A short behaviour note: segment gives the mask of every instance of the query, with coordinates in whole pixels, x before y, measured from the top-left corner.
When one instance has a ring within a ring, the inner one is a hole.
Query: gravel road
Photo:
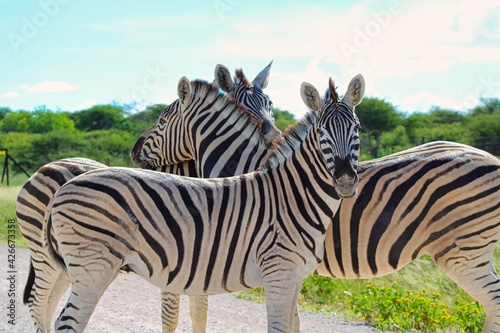
[[[160,290],[135,275],[131,274],[121,274],[106,291],[91,318],[85,332],[97,332],[101,333],[110,332],[161,332],[160,309]],[[22,302],[22,293],[26,282],[29,256],[29,251],[24,249],[16,249],[15,274],[9,273],[7,245],[2,243],[0,247],[2,262],[2,271],[0,285],[1,302],[0,307],[3,313],[0,318],[0,332],[19,333],[34,332],[27,307]],[[252,333],[266,332],[266,318],[265,305],[239,299],[231,294],[210,296],[209,301],[209,308],[207,333],[224,332]],[[302,332],[329,333],[333,332],[346,333],[367,333],[376,331],[360,324],[347,323],[334,317],[329,318],[318,314],[301,313]],[[188,310],[188,298],[182,298],[179,325],[176,332],[191,332],[191,325]],[[9,306],[11,299],[15,299],[15,325],[9,323]],[[9,279],[13,274],[15,279],[15,298],[9,296],[10,283]],[[62,306],[62,301],[59,307],[58,314]]]

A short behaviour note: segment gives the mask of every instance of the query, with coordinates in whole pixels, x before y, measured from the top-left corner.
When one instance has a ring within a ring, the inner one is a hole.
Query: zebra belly
[[[164,269],[154,271],[154,274],[150,275],[148,264],[141,260],[140,256],[136,253],[131,253],[125,262],[128,267],[137,274],[149,282],[165,291],[178,294],[193,295],[206,295],[219,294],[244,290],[261,286],[263,285],[259,269],[250,263],[246,265],[244,277],[241,273],[237,273],[236,267],[226,272],[224,266],[218,265],[211,270],[209,270],[202,265],[192,273],[192,262],[187,263],[177,272],[169,266]]]

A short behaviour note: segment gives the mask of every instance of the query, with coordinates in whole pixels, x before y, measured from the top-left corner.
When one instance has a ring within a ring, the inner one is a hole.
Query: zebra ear
[[[347,91],[343,97],[343,101],[349,104],[354,107],[359,104],[362,100],[364,95],[365,89],[365,84],[364,77],[360,74],[359,74],[352,78],[348,86]]]
[[[187,106],[186,105],[190,99],[191,93],[191,84],[189,80],[189,79],[184,76],[182,77],[181,77],[178,83],[178,92],[179,102],[180,102],[182,106]]]
[[[301,96],[303,101],[308,108],[312,110],[317,112],[320,110],[321,106],[321,99],[319,94],[316,88],[312,85],[306,82],[303,82],[301,86]]]
[[[223,91],[229,94],[232,88],[235,84],[231,76],[229,69],[225,66],[221,64],[217,64],[214,72],[215,80],[217,84],[220,88]]]
[[[252,82],[253,85],[263,90],[267,87],[269,81],[270,71],[273,61],[271,61],[269,65],[264,68],[255,78]]]

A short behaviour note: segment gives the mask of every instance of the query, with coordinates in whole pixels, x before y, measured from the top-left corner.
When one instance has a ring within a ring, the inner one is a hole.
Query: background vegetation
[[[76,112],[54,111],[41,107],[31,111],[0,108],[0,148],[8,148],[10,153],[28,172],[33,172],[42,165],[59,158],[81,156],[93,159],[109,165],[120,166],[132,166],[129,156],[130,150],[139,135],[155,121],[160,113],[167,106],[162,104],[152,105],[140,112],[132,112],[128,105],[109,104],[96,106]],[[355,110],[362,124],[361,138],[362,160],[378,157],[409,148],[422,143],[437,140],[448,140],[468,144],[500,156],[500,99],[483,99],[482,104],[466,112],[443,109],[437,107],[428,112],[402,113],[389,103],[380,99],[367,97]],[[295,122],[294,116],[285,110],[275,109],[276,124],[279,128],[284,129]]]
[[[480,332],[484,321],[483,309],[453,282],[441,273],[428,257],[422,257],[397,273],[382,278],[367,280],[343,280],[312,276],[304,282],[300,300],[302,306],[311,311],[319,311],[365,322],[384,330],[436,332]],[[132,166],[129,156],[130,150],[140,134],[154,122],[166,105],[153,105],[140,112],[132,112],[132,107],[125,105],[110,104],[96,106],[76,112],[55,111],[40,107],[33,110],[13,110],[5,107],[0,109],[0,148],[9,148],[9,154],[31,174],[39,167],[53,160],[68,157],[87,157],[112,166]],[[500,156],[500,99],[483,99],[481,104],[464,113],[437,107],[427,112],[403,113],[384,100],[368,97],[355,109],[362,125],[361,136],[362,160],[383,156],[430,141],[447,140],[468,144]],[[19,173],[15,165],[11,165],[11,188],[0,185],[0,242],[5,242],[7,219],[15,217],[15,198],[27,177]],[[295,122],[294,116],[285,110],[275,109],[276,125],[283,130]],[[262,289],[242,293],[242,298],[263,299]],[[19,232],[18,246],[26,246]],[[495,254],[495,262],[499,268],[500,254]]]

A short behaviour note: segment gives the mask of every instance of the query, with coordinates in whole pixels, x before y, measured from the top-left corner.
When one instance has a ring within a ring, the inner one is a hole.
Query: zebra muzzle
[[[352,177],[347,175],[343,175],[343,176],[337,178],[333,178],[333,185],[338,195],[342,198],[350,198],[355,196],[357,191],[358,182],[358,178],[356,174],[354,177]]]

